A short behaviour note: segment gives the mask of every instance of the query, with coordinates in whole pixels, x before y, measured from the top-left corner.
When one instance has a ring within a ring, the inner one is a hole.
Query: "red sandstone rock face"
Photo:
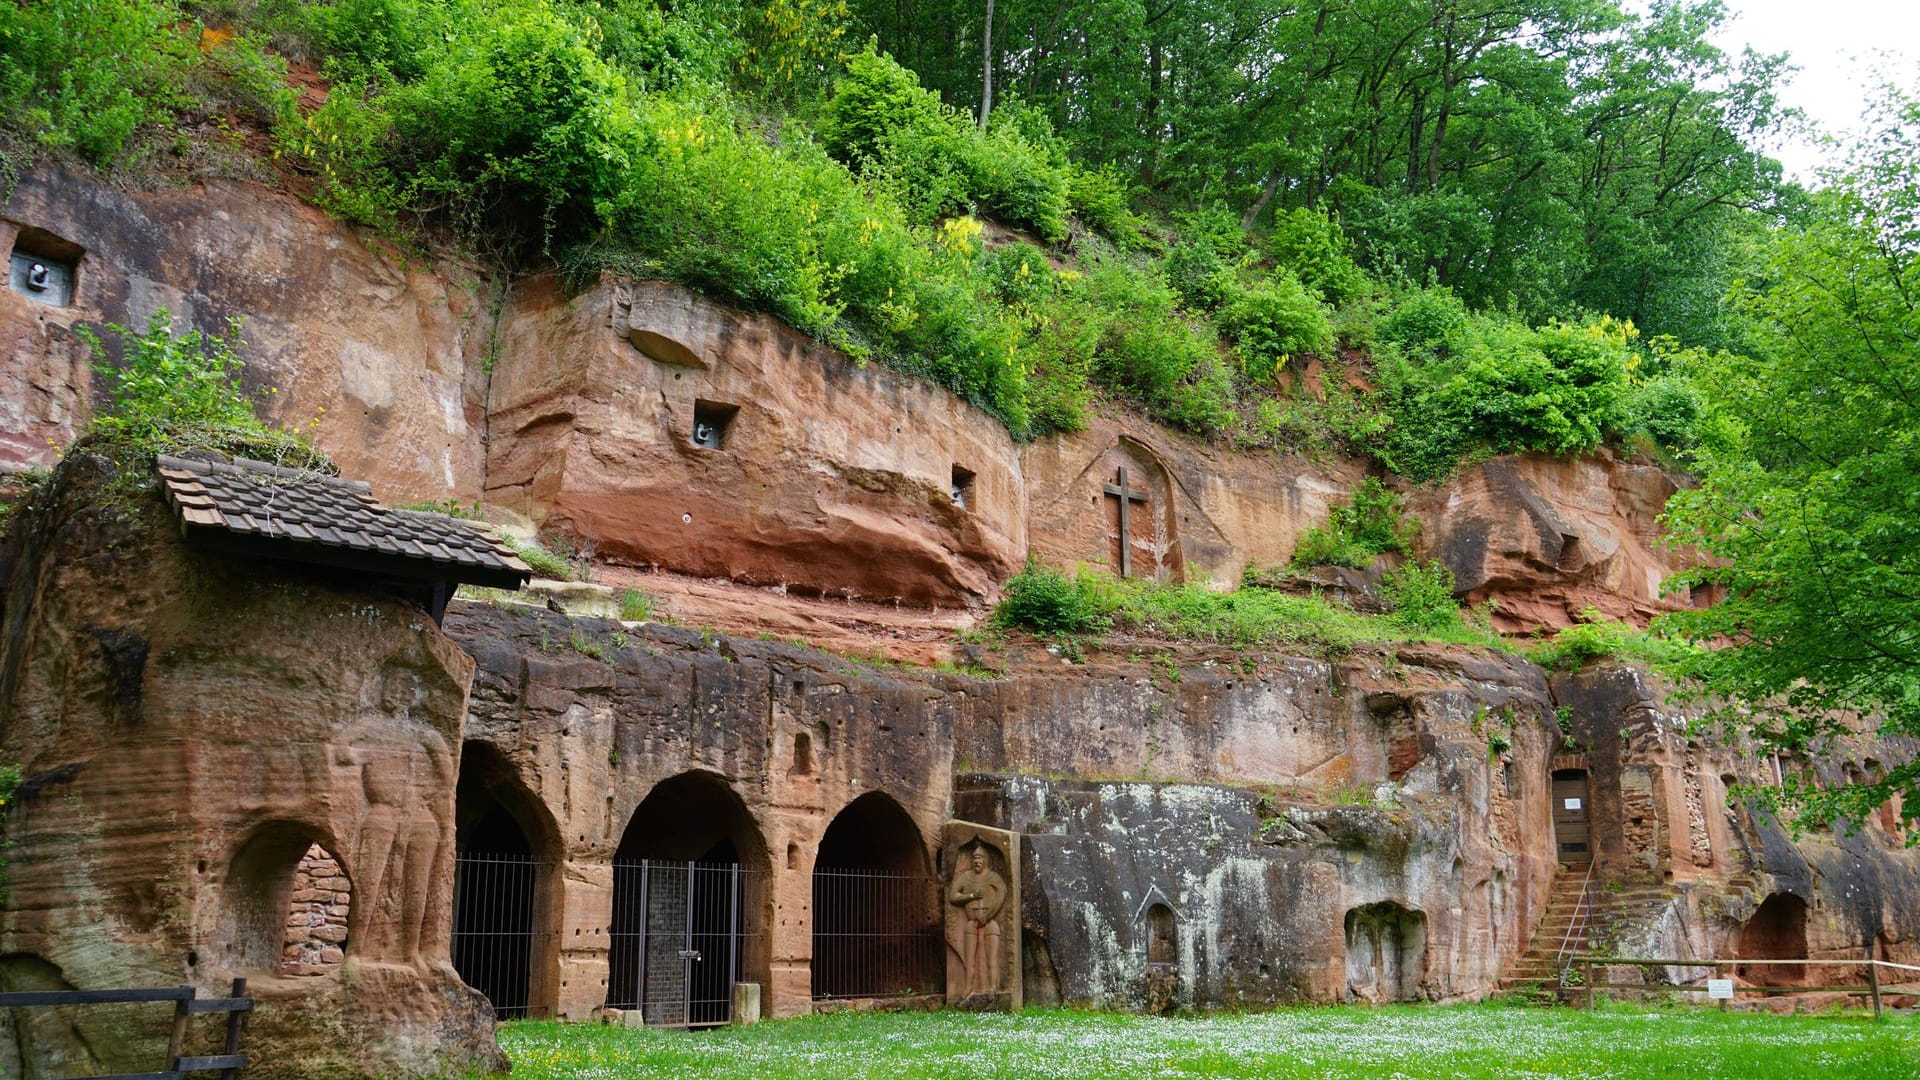
[[[1509,633],[1558,628],[1576,623],[1585,609],[1596,608],[1606,617],[1643,625],[1655,614],[1691,603],[1687,595],[1661,596],[1661,582],[1688,563],[1684,553],[1664,548],[1657,517],[1676,488],[1673,478],[1657,467],[1627,463],[1604,452],[1574,461],[1538,455],[1499,457],[1469,468],[1442,487],[1409,491],[1407,508],[1421,519],[1420,554],[1443,562],[1454,572],[1458,594],[1467,603],[1498,601],[1495,626]]]
[[[569,299],[550,277],[517,284],[507,312],[493,385],[493,446],[489,461],[488,497],[575,539],[603,559],[826,596],[942,607],[970,606],[992,596],[1025,553],[1024,490],[1013,445],[998,421],[941,389],[876,366],[862,366],[768,318],[735,312],[669,284],[609,280]],[[718,427],[717,448],[695,444],[696,423]],[[952,496],[958,480],[964,507]]]
[[[41,229],[83,249],[74,305],[54,308],[0,287],[0,468],[50,464],[84,424],[90,408],[86,350],[72,333],[75,324],[111,322],[142,328],[155,308],[165,307],[179,325],[219,331],[230,317],[244,318],[248,381],[271,422],[310,429],[347,474],[367,481],[388,501],[479,497],[482,488],[485,375],[483,365],[494,286],[478,273],[443,260],[437,270],[365,242],[357,231],[285,194],[242,181],[211,180],[189,187],[127,193],[89,176],[45,167],[25,175],[0,212],[0,251],[12,250],[18,228]]]
[[[105,496],[97,458],[82,456],[63,464],[49,507],[18,520],[1,550],[0,759],[21,764],[25,779],[7,819],[10,897],[0,917],[0,988],[115,988],[191,984],[219,997],[242,975],[259,1002],[246,1041],[262,1078],[435,1076],[501,1064],[484,1000],[460,982],[449,962],[454,786],[472,662],[416,607],[297,568],[254,564],[185,547],[158,497]],[[32,1043],[39,1058],[24,1074],[62,1076],[151,1071],[167,1043],[162,1014],[86,1009],[48,1019]],[[317,843],[336,874],[308,881],[296,902],[300,864]],[[0,1071],[22,1076],[12,1045],[0,1046]],[[287,931],[296,910],[310,918],[296,935]]]
[[[1112,412],[1094,416],[1085,432],[1042,439],[1023,449],[1020,470],[1026,479],[1032,550],[1042,561],[1059,566],[1087,565],[1118,573],[1117,503],[1104,490],[1121,466],[1128,468],[1130,486],[1148,495],[1132,512],[1146,523],[1133,529],[1135,575],[1172,582],[1196,580],[1221,588],[1237,587],[1247,565],[1279,566],[1289,560],[1302,532],[1326,521],[1332,504],[1346,498],[1364,473],[1358,463],[1337,463],[1328,467],[1272,453],[1236,453],[1124,413]]]

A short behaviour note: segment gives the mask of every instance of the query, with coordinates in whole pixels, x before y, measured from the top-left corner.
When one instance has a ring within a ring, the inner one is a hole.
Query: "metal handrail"
[[[1561,946],[1556,955],[1560,985],[1566,986],[1572,964],[1575,938],[1577,933],[1584,945],[1584,931],[1590,911],[1590,899],[1594,864],[1589,862],[1573,917],[1569,920],[1569,924]]]

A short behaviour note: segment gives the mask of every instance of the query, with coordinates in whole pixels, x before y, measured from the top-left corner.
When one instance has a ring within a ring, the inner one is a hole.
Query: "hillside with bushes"
[[[607,272],[666,279],[780,319],[855,358],[923,376],[989,410],[1017,440],[1082,429],[1095,408],[1127,408],[1226,448],[1366,459],[1372,472],[1431,483],[1480,456],[1524,452],[1574,456],[1608,445],[1699,477],[1667,514],[1677,537],[1710,556],[1679,583],[1729,597],[1668,621],[1693,641],[1736,645],[1687,658],[1693,672],[1732,699],[1785,701],[1764,732],[1795,748],[1829,733],[1832,710],[1886,715],[1892,733],[1920,731],[1920,569],[1915,314],[1920,287],[1920,104],[1894,86],[1875,99],[1873,126],[1810,188],[1786,180],[1763,148],[1802,121],[1776,101],[1787,58],[1727,54],[1711,43],[1727,12],[1713,0],[1340,1],[1133,5],[895,0],[41,0],[0,4],[0,183],[49,158],[136,185],[225,173],[269,180],[407,250],[455,242],[467,256],[508,272],[558,270],[577,287]],[[1365,488],[1319,540],[1323,562],[1358,562],[1405,545],[1368,525]],[[1188,622],[1107,596],[1093,621]],[[1916,764],[1872,789],[1914,788]]]
[[[947,50],[901,26],[965,27],[966,14],[784,0],[663,4],[648,0],[341,0],[335,3],[56,0],[0,10],[0,92],[11,164],[51,152],[130,176],[264,157],[330,212],[401,238],[449,229],[477,252],[519,268],[556,264],[578,282],[606,270],[663,277],[778,316],[851,354],[924,375],[990,409],[1018,438],[1080,428],[1095,398],[1113,399],[1181,430],[1241,446],[1366,456],[1413,479],[1434,480],[1474,453],[1584,451],[1608,441],[1674,455],[1693,444],[1701,406],[1688,375],[1709,350],[1744,340],[1742,313],[1720,302],[1752,233],[1796,196],[1751,144],[1778,122],[1768,94],[1778,63],[1721,56],[1705,43],[1712,7],[1664,6],[1641,18],[1613,9],[1485,13],[1467,28],[1420,5],[1390,5],[1409,33],[1396,52],[1368,27],[1367,4],[1329,21],[1350,39],[1292,42],[1303,21],[1282,11],[1181,9],[1149,28],[1107,11],[1114,35],[1082,83],[1059,75],[1062,42],[1033,39],[1033,12],[1001,10],[999,94],[984,115]],[[1319,395],[1296,392],[1309,365],[1340,370]],[[1148,114],[1095,107],[1114,94],[1136,94]],[[1539,137],[1526,173],[1504,140]],[[1276,65],[1257,81],[1237,72],[1256,53]],[[1371,147],[1320,145],[1341,130]],[[1305,80],[1314,102],[1275,96]],[[1624,247],[1616,216],[1644,243]]]

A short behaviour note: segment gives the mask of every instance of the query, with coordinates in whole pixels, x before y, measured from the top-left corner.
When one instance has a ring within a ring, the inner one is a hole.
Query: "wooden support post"
[[[1868,963],[1869,983],[1875,1020],[1879,1020],[1882,1015],[1882,999],[1877,960],[1869,959]]]
[[[188,986],[186,995],[175,1002],[176,1008],[170,1038],[166,1067],[168,1071],[179,1072],[191,1010],[192,1001],[196,992],[194,988]]]
[[[1583,963],[1583,982],[1585,990],[1585,1007],[1589,1010],[1594,1008],[1595,1000],[1594,967],[1591,959],[1585,959]]]
[[[1726,965],[1722,962],[1716,962],[1714,969],[1716,977],[1725,977],[1725,969]],[[1729,1012],[1731,1008],[1732,998],[1726,998],[1720,1000],[1720,1007],[1722,1012]]]
[[[227,1013],[227,1030],[223,1053],[228,1056],[238,1055],[242,1035],[249,1013],[241,1010],[234,1010]],[[237,977],[233,979],[230,998],[239,999],[246,997],[247,981],[246,977]],[[240,1068],[227,1068],[221,1072],[221,1080],[238,1080]]]

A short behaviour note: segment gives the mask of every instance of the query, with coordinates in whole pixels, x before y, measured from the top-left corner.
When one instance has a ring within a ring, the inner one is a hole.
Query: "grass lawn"
[[[1704,1080],[1859,1077],[1910,1080],[1920,1076],[1920,1018],[1900,1015],[1877,1023],[1856,1014],[1784,1016],[1721,1013],[1702,1009],[1646,1010],[1615,1006],[1589,1012],[1493,1005],[1455,1007],[1305,1008],[1253,1014],[1174,1019],[1034,1009],[1018,1015],[942,1013],[834,1014],[703,1033],[682,1033],[538,1022],[508,1024],[499,1040],[514,1062],[513,1079],[699,1077],[763,1080],[1212,1077],[1359,1078],[1678,1078]]]

